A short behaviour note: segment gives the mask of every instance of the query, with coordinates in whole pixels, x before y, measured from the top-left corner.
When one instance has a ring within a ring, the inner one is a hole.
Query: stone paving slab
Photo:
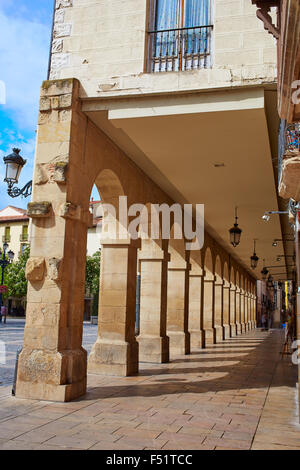
[[[257,330],[198,351],[193,351],[192,355],[174,357],[169,364],[141,364],[139,377],[108,377],[88,375],[88,392],[82,399],[67,403],[56,403],[17,399],[10,396],[11,387],[0,387],[0,449],[78,450],[82,449],[101,450],[138,450],[142,449],[185,450],[259,450],[263,449],[284,450],[300,450],[300,426],[296,395],[297,367],[292,365],[290,357],[281,358],[280,353],[283,340],[282,332],[275,330],[267,332]],[[92,330],[88,330],[91,345],[94,340]]]

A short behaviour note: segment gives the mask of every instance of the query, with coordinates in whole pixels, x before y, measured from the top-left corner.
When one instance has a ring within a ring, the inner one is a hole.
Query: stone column
[[[251,294],[248,290],[247,296],[248,302],[248,331],[251,331],[252,329],[252,309],[251,298]]]
[[[137,241],[129,240],[107,240],[102,240],[99,308],[98,321],[98,338],[92,349],[88,362],[88,372],[95,374],[126,376],[136,374],[138,370],[138,344],[135,337],[136,303],[137,252],[138,245]]]
[[[231,283],[230,290],[230,333],[231,337],[233,337],[237,335],[236,313],[236,287],[235,285]]]
[[[176,263],[172,266],[172,260],[168,270],[168,284],[167,317],[167,334],[170,339],[170,350],[171,354],[190,354],[190,334],[188,330],[188,312],[189,290],[189,278],[190,264],[182,260],[182,266],[180,267],[175,265]]]
[[[240,295],[240,299],[241,317],[241,329],[242,333],[245,333],[246,331],[245,314],[245,291],[242,289],[241,288]]]
[[[237,288],[236,293],[236,319],[237,331],[237,335],[238,335],[242,334],[243,330],[242,331],[241,313],[241,289],[239,288]]]
[[[245,291],[244,294],[244,315],[245,321],[244,326],[245,324],[245,330],[246,332],[249,331],[249,308],[248,295],[248,291]]]
[[[167,294],[168,272],[168,262],[170,257],[166,245],[165,249],[145,250],[142,249],[139,254],[141,270],[141,286],[140,309],[140,333],[137,339],[139,344],[139,358],[140,362],[160,363],[165,363],[169,361],[169,338],[166,333],[167,323]]]
[[[223,339],[224,332],[223,327],[223,291],[224,281],[221,279],[217,279],[214,286],[215,291],[214,296],[215,301],[214,308],[215,316],[214,314],[215,324],[214,326],[215,330],[216,342],[221,342]]]
[[[201,314],[202,308],[203,286],[203,277],[204,275],[203,270],[200,266],[196,268],[193,266],[190,272],[189,287],[189,330],[190,334],[191,348],[200,349],[204,347],[205,343],[205,337],[203,327],[202,315]]]
[[[215,276],[209,276],[208,278],[204,277],[204,286],[203,309],[203,328],[205,332],[205,347],[209,344],[216,344],[216,335],[214,325],[214,301],[215,297],[214,288]]]
[[[257,328],[257,298],[255,294],[253,296],[253,314],[254,328]]]
[[[230,338],[230,285],[225,280],[225,284],[223,288],[223,338],[226,339]]]
[[[81,114],[78,99],[79,83],[76,79],[43,82],[41,96],[33,188],[32,202],[28,204],[28,215],[32,218],[31,231],[31,256],[26,267],[26,275],[29,282],[28,286],[26,320],[23,348],[19,360],[16,393],[18,398],[58,401],[68,401],[83,395],[86,390],[86,352],[82,347],[82,336],[84,301],[87,228],[91,221],[89,210],[90,187],[85,174],[84,157],[86,133],[86,117]]]

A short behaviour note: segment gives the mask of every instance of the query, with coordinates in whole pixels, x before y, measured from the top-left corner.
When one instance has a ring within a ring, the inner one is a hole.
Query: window
[[[5,227],[5,233],[3,237],[3,242],[8,242],[9,244],[10,240],[10,227]]]
[[[26,225],[22,227],[22,230],[21,241],[28,241],[28,226]]]
[[[155,0],[152,4],[153,12],[150,22],[149,41],[149,71],[154,72],[161,72],[187,70],[210,67],[211,62],[210,58],[211,50],[211,34],[213,26],[211,24],[211,5],[210,0]]]

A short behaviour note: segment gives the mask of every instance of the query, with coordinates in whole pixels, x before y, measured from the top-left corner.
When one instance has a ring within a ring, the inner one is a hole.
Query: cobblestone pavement
[[[10,387],[0,387],[0,449],[162,449],[166,450],[223,449],[300,449],[300,429],[296,395],[296,383],[297,367],[292,365],[290,356],[280,357],[283,337],[280,331],[263,332],[257,330],[196,352],[188,356],[177,356],[168,364],[158,365],[142,364],[139,376],[123,378],[88,375],[88,393],[81,399],[68,403],[56,403],[17,399],[10,396]],[[86,328],[86,334],[91,340],[92,330]]]

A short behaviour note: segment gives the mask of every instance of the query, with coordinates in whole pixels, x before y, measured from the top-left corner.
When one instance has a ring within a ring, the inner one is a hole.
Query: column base
[[[152,336],[138,336],[137,340],[139,347],[139,361],[149,363],[165,363],[169,362],[169,336],[162,337]]]
[[[242,326],[242,333],[246,333],[247,331],[247,324],[243,323],[245,324],[240,325]]]
[[[205,334],[204,330],[191,330],[190,333],[190,340],[191,348],[194,349],[201,349],[205,348]]]
[[[223,341],[224,337],[224,331],[222,326],[215,326],[215,334],[216,342],[218,343]]]
[[[206,347],[208,345],[216,344],[216,332],[214,328],[206,328],[204,329],[205,335],[205,343]]]
[[[185,355],[190,354],[190,333],[188,332],[182,332],[168,331],[167,334],[169,336],[170,342],[170,354]]]
[[[86,390],[87,353],[83,348],[76,350],[72,350],[50,353],[43,350],[32,350],[24,347],[19,358],[17,382],[16,387],[16,397],[21,398],[43,400],[59,402],[65,402],[73,400],[85,394]]]
[[[99,375],[118,376],[128,376],[138,374],[138,344],[136,340],[131,343],[120,341],[106,340],[98,338],[91,351],[88,361],[88,373]]]
[[[25,382],[21,380],[18,381],[16,389],[16,398],[33,399],[45,401],[60,402],[68,402],[78,398],[86,394],[86,385],[87,387],[86,379],[79,382],[66,385],[56,385],[45,383],[35,383]]]
[[[237,330],[237,335],[241,335],[243,332],[242,327],[243,326],[239,323],[236,324]]]
[[[236,337],[237,335],[237,325],[235,324],[230,324],[230,333],[231,337]]]
[[[231,332],[230,325],[223,325],[223,336],[224,340],[229,339],[231,334]]]

